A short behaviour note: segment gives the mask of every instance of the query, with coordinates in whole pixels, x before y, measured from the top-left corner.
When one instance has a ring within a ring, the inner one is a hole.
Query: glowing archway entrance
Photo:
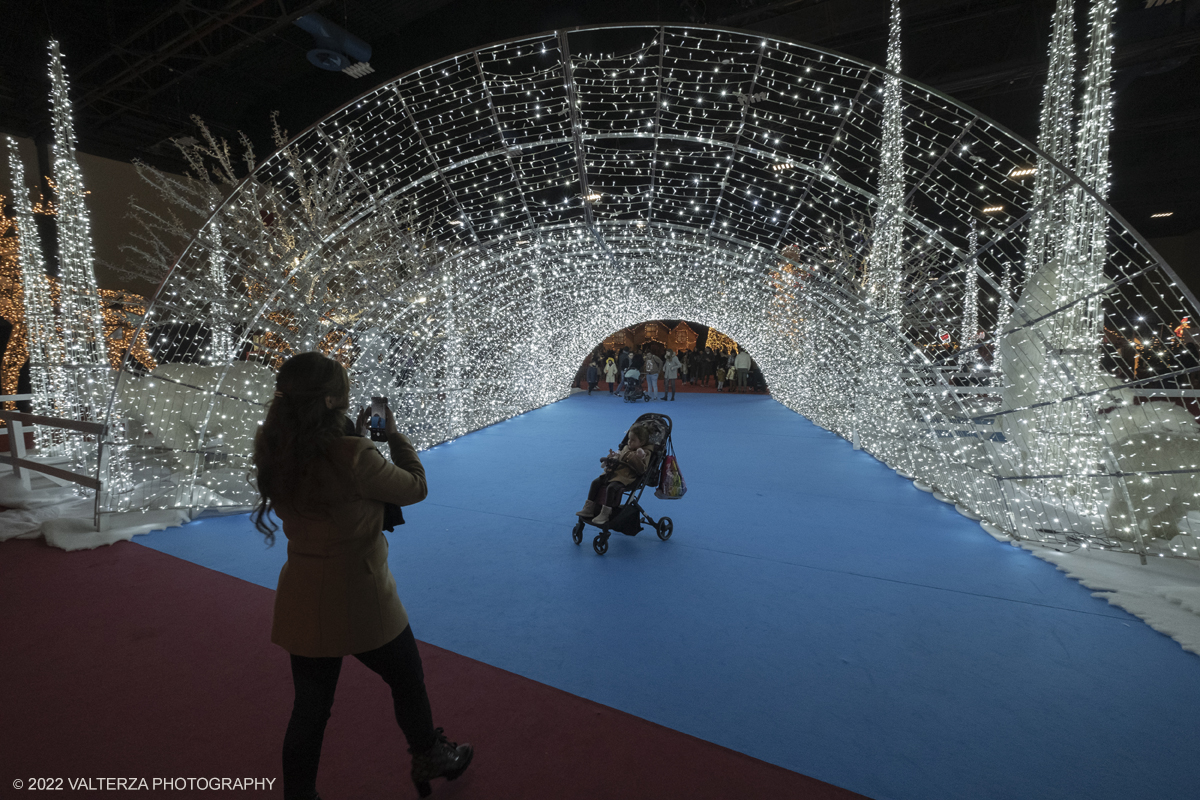
[[[608,389],[605,371],[608,362],[613,361],[615,383],[620,383],[618,364],[622,353],[630,355],[654,353],[661,361],[673,353],[680,362],[674,366],[676,389],[685,391],[718,387],[725,379],[725,367],[731,367],[740,348],[737,342],[719,330],[689,320],[648,320],[611,333],[585,356],[571,385],[587,389],[587,367],[594,362],[598,370],[598,381]],[[760,369],[751,357],[747,385],[747,390],[767,392],[767,385]],[[666,369],[660,366],[654,390],[661,394],[666,384]],[[736,379],[730,376],[728,384],[733,385]],[[723,368],[718,380],[717,367]],[[644,383],[647,390],[651,390],[649,383]]]
[[[143,491],[144,506],[245,504],[252,491],[231,477],[244,474],[259,401],[269,395],[272,367],[291,352],[322,348],[347,362],[361,393],[394,396],[420,445],[432,445],[559,399],[586,353],[614,330],[650,319],[694,319],[724,332],[755,356],[777,399],[994,524],[1024,538],[1054,538],[1068,530],[1102,546],[1195,555],[1199,546],[1179,509],[1195,495],[1194,473],[1154,477],[1151,494],[1129,494],[1130,473],[1162,470],[1129,436],[1164,421],[1187,429],[1173,458],[1200,462],[1200,425],[1133,404],[1142,387],[1189,392],[1197,359],[1185,347],[1162,357],[1156,382],[1099,366],[1084,375],[1060,365],[1087,360],[1054,337],[1057,323],[1100,308],[1116,326],[1135,318],[1152,295],[1164,315],[1196,314],[1196,304],[1152,251],[1103,205],[1094,245],[1103,279],[1083,296],[1064,295],[1063,284],[1023,273],[1042,207],[1017,167],[1054,172],[1062,192],[1090,195],[1071,174],[993,122],[926,87],[837,53],[738,31],[693,27],[598,27],[540,34],[452,56],[378,87],[330,115],[263,163],[218,209],[168,276],[147,317],[151,324],[201,319],[214,332],[210,367],[125,381],[119,406],[130,420],[185,420],[168,446],[124,443],[134,463],[166,459],[174,472],[171,492]],[[1027,433],[1051,405],[1078,435],[1045,445]],[[1096,459],[1074,474],[1039,472],[1058,454],[1084,446]],[[146,408],[146,386],[166,387],[162,407]]]

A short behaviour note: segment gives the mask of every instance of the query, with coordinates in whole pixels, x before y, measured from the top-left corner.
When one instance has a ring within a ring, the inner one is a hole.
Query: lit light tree
[[[7,395],[16,394],[20,370],[28,358],[25,340],[25,331],[23,293],[18,251],[18,238],[15,234],[16,220],[4,211],[6,197],[0,194],[0,317],[12,325],[0,370],[0,394]],[[5,401],[0,407],[15,411],[15,401]]]
[[[76,145],[68,83],[57,41],[50,41],[50,62],[52,126],[54,134],[52,165],[56,192],[58,253],[60,290],[58,323],[68,369],[63,406],[74,418],[95,417],[100,411],[99,404],[107,402],[112,388],[105,342],[101,299],[94,271],[95,257],[88,213],[85,202],[87,194],[76,155]]]
[[[1074,41],[1074,0],[1058,0],[1052,22],[1050,58],[1041,111],[1037,143],[1040,150],[1069,170],[1074,160],[1074,83],[1076,79]],[[1032,200],[1033,214],[1027,243],[1024,282],[1028,283],[1039,273],[1046,262],[1053,259],[1062,248],[1062,238],[1066,229],[1070,176],[1044,158],[1038,157]]]
[[[1076,167],[1082,185],[1043,158],[1039,163],[1034,195],[1035,211],[1027,248],[1025,289],[1013,315],[1016,332],[1001,342],[1002,360],[1007,370],[1004,395],[1006,407],[1030,409],[1007,420],[1017,449],[1010,452],[1022,469],[1041,477],[1043,490],[1059,510],[1062,527],[1092,525],[1107,503],[1105,493],[1112,489],[1096,476],[1120,470],[1107,447],[1104,430],[1098,420],[1096,393],[1116,383],[1100,365],[1102,318],[1100,308],[1106,261],[1107,213],[1083,186],[1107,195],[1108,141],[1111,124],[1111,46],[1112,0],[1094,0],[1090,22],[1090,42],[1080,124],[1075,140],[1071,142],[1073,82],[1072,4],[1060,2],[1054,18],[1050,68],[1044,102],[1039,146],[1063,165]],[[1115,489],[1124,491],[1123,481]]]
[[[902,279],[904,256],[904,198],[905,194],[904,155],[905,141],[901,82],[898,76],[901,71],[901,29],[899,0],[892,0],[886,66],[892,74],[883,79],[883,117],[880,143],[878,208],[875,217],[869,268],[869,296],[873,307],[886,317],[897,316],[903,297]]]
[[[69,396],[65,370],[66,354],[58,328],[52,300],[50,280],[47,274],[40,241],[24,176],[24,168],[15,139],[7,138],[10,173],[12,178],[17,238],[17,258],[20,268],[26,348],[29,355],[33,413],[49,416],[61,416],[72,410],[66,401]],[[51,429],[36,427],[35,433],[38,449],[45,452],[53,445]]]
[[[1004,384],[1004,365],[1002,349],[1000,345],[1002,335],[1008,331],[1012,318],[1012,295],[1013,287],[1012,264],[1006,261],[1002,267],[1002,276],[997,299],[997,309],[996,320],[992,337],[992,384],[1002,388]]]
[[[963,301],[962,324],[960,336],[960,365],[967,367],[979,361],[979,353],[977,347],[979,339],[977,258],[975,254],[978,249],[978,229],[972,221],[967,247],[970,257],[964,268],[963,285]]]
[[[228,307],[233,290],[228,284],[226,269],[227,254],[222,243],[221,228],[219,223],[215,222],[207,226],[203,234],[209,253],[209,278],[213,292],[209,316],[210,342],[208,360],[213,363],[227,363],[235,359],[237,344],[235,340],[234,322],[235,318]]]
[[[856,445],[862,440],[867,450],[882,454],[900,434],[901,421],[908,415],[898,408],[899,396],[896,365],[901,359],[897,334],[903,323],[905,244],[904,237],[905,219],[904,200],[906,183],[904,173],[905,138],[901,78],[901,25],[899,0],[891,0],[886,67],[891,74],[884,76],[882,85],[883,105],[878,164],[879,183],[868,258],[864,277],[865,295],[871,314],[859,333],[860,378],[853,429]],[[872,434],[879,434],[880,441],[872,441]]]

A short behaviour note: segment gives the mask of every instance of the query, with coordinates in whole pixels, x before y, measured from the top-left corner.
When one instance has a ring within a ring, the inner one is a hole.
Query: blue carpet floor
[[[578,395],[423,453],[431,490],[427,501],[405,511],[409,524],[390,535],[392,568],[418,639],[880,800],[952,798],[1193,798],[1200,792],[1200,659],[1027,553],[1001,543],[882,464],[765,396],[681,395],[677,402],[630,405],[605,395]],[[643,498],[650,515],[673,517],[675,536],[664,544],[648,529],[635,538],[615,535],[604,557],[571,540],[571,527],[601,457],[639,413],[666,412],[675,420],[675,445],[690,492],[680,502]],[[244,516],[200,520],[182,528],[137,537],[139,543],[272,588],[286,553],[282,542],[270,550]]]

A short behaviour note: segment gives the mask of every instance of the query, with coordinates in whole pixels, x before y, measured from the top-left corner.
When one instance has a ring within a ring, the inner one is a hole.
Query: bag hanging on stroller
[[[654,495],[661,499],[681,499],[687,491],[686,483],[678,466],[677,459],[673,451],[673,444],[668,443],[668,449],[662,460],[660,478]]]

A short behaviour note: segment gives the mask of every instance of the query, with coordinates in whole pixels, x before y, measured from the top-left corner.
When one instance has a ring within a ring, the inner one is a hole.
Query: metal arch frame
[[[686,33],[694,29],[756,38],[806,50],[822,56],[829,56],[860,68],[893,78],[970,114],[978,122],[986,123],[1068,177],[1068,184],[1077,187],[1090,196],[1109,217],[1117,221],[1178,286],[1187,299],[1199,308],[1200,302],[1153,246],[1106,201],[1057,160],[1004,125],[932,87],[879,65],[830,49],[798,41],[735,28],[698,24],[670,26]],[[204,221],[202,228],[218,216],[222,207],[229,202],[267,165],[280,157],[283,151],[297,143],[318,125],[338,115],[376,93],[381,93],[410,77],[463,57],[506,45],[567,37],[573,32],[636,29],[656,30],[663,34],[668,28],[661,23],[632,22],[628,23],[576,26],[514,37],[463,50],[428,62],[381,83],[348,101],[293,137],[284,145],[263,159],[252,173],[233,189],[227,199]],[[148,311],[157,301],[159,295],[177,266],[184,260],[191,248],[190,242],[164,277],[148,306]]]
[[[446,197],[458,207],[475,243],[468,250],[474,252],[503,240],[503,236],[486,240],[481,237],[466,213],[462,200],[448,182],[446,169],[504,153],[511,167],[511,148],[504,147],[501,151],[479,154],[444,165],[429,146],[417,117],[403,93],[405,79],[438,65],[456,61],[466,54],[471,54],[478,68],[480,62],[479,55],[481,51],[494,50],[510,43],[547,40],[546,33],[531,37],[521,37],[476,48],[432,62],[391,80],[359,96],[292,138],[285,147],[263,160],[252,174],[236,187],[230,196],[209,218],[205,225],[210,224],[225,207],[225,203],[231,203],[247,184],[279,160],[283,149],[294,146],[311,134],[326,138],[325,126],[339,116],[348,108],[368,97],[390,90],[399,102],[432,165],[432,169],[421,176],[410,181],[406,189],[436,179],[441,182]],[[1091,198],[1106,215],[1122,227],[1154,262],[1137,274],[1159,269],[1176,283],[1182,294],[1194,305],[1200,306],[1186,286],[1138,232],[1127,223],[1109,204],[1099,197],[1074,174],[1002,126],[934,90],[877,66],[827,50],[785,40],[711,26],[672,26],[687,34],[693,30],[715,31],[762,41],[755,70],[756,79],[760,71],[768,41],[774,41],[807,50],[832,56],[843,64],[859,65],[869,73],[860,84],[855,97],[856,101],[869,82],[871,73],[898,79],[901,83],[925,92],[928,97],[938,97],[951,107],[972,113],[971,118],[960,130],[955,141],[960,141],[972,127],[982,121],[1004,134],[1011,140],[1059,171],[1068,178],[1067,186],[1080,190]],[[569,34],[574,31],[646,29],[658,31],[660,51],[655,116],[659,121],[661,104],[663,60],[667,30],[666,26],[632,25],[606,25],[602,26],[585,26],[557,31],[556,36],[561,46],[561,61],[572,128],[570,140],[574,142],[578,170],[582,188],[586,194],[588,190],[585,145],[588,140],[600,141],[631,138],[629,133],[585,136],[581,128],[574,84],[571,54],[569,48]],[[732,143],[710,137],[662,133],[657,122],[653,133],[656,154],[659,141],[673,140],[699,142],[727,149],[731,152],[751,155],[765,162],[773,160],[776,156],[741,142],[741,134],[744,129],[749,106],[744,104],[738,133]],[[714,235],[746,250],[748,254],[763,255],[770,252],[763,244],[732,236],[726,237],[713,230],[732,164],[726,168],[726,175],[714,205],[713,217],[708,228],[660,223],[647,220],[647,224],[665,228],[677,228],[688,231],[691,236],[705,236]],[[873,193],[827,173],[821,167],[830,157],[837,138],[836,132],[827,144],[822,157],[815,168],[807,164],[802,167],[811,175],[861,197],[876,198]],[[590,203],[584,200],[584,223],[611,262],[613,258],[611,247],[601,235],[599,227],[609,223],[599,223],[594,219]],[[166,287],[175,271],[191,251],[190,243],[163,280],[150,303],[135,337],[142,333],[147,319],[159,302]],[[311,253],[286,274],[276,285],[276,290],[265,296],[255,320],[272,303],[286,284],[286,277],[306,268],[312,257]],[[953,252],[958,250],[935,231],[930,229],[924,219],[905,213],[906,221],[935,239]],[[906,199],[910,198],[944,161],[953,143],[911,189]],[[371,214],[377,204],[371,202],[360,215],[342,221],[339,231]],[[960,264],[975,257],[1004,238],[1002,233],[968,256]],[[800,206],[798,203],[792,210],[777,241],[783,241]],[[492,105],[492,119],[503,144],[503,134]],[[523,149],[546,145],[548,140],[518,146]],[[110,417],[116,400],[115,388],[107,410]],[[533,225],[534,229],[540,233],[558,226],[541,226]],[[839,131],[844,127],[851,112],[848,108],[839,127]],[[528,222],[532,217],[527,203],[522,204]],[[131,354],[127,352],[121,365],[126,368]],[[811,194],[811,183],[805,190],[804,200]],[[564,223],[563,228],[575,227],[578,223]],[[481,80],[486,91],[486,84],[480,67]],[[911,347],[913,343],[905,337],[900,337]],[[383,199],[375,194],[372,199],[377,201]],[[395,191],[385,197],[395,196]]]

